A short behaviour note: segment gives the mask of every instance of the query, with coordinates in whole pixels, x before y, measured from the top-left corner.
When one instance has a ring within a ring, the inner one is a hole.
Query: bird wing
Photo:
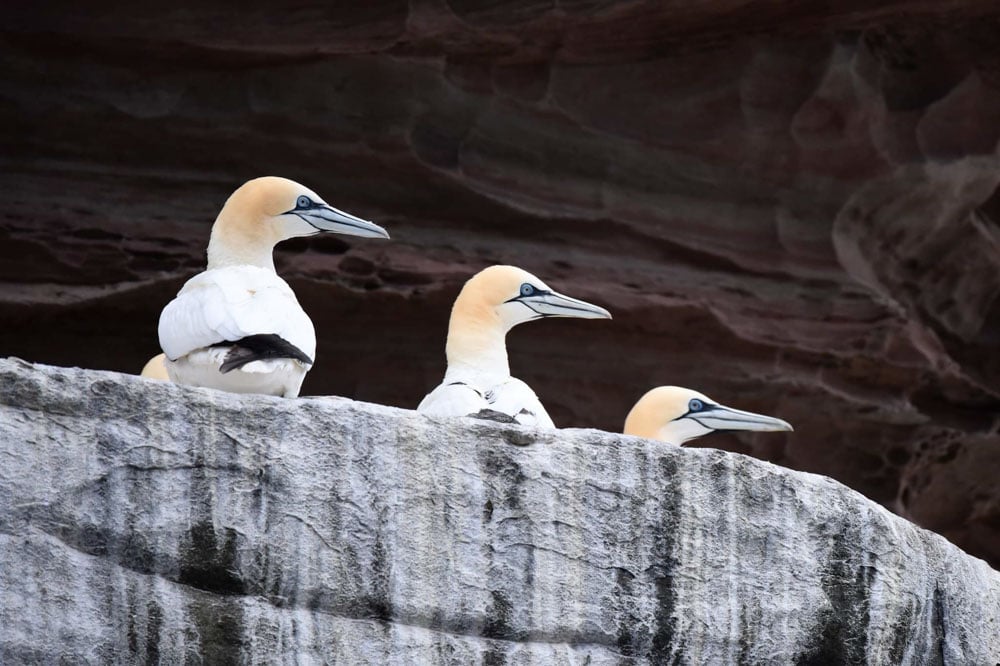
[[[426,415],[439,416],[463,416],[477,413],[481,410],[492,408],[480,392],[468,384],[461,382],[442,383],[427,395],[417,407],[417,411]]]
[[[554,423],[548,414],[535,393],[527,384],[520,380],[513,377],[490,390],[485,397],[490,404],[488,408],[510,415],[516,422],[526,425],[554,428]]]
[[[427,415],[446,416],[461,416],[478,414],[483,410],[498,412],[509,416],[519,424],[555,428],[554,424],[532,389],[522,381],[515,378],[511,378],[487,390],[483,390],[464,382],[451,382],[440,385],[424,398],[416,410]]]
[[[238,266],[208,270],[194,277],[185,284],[176,297],[162,311],[159,323],[159,338],[161,347],[169,359],[177,359],[197,349],[228,341],[236,341],[249,336],[273,334],[282,338],[301,350],[310,358],[315,359],[315,332],[311,321],[301,307],[287,283],[271,271],[251,266]]]

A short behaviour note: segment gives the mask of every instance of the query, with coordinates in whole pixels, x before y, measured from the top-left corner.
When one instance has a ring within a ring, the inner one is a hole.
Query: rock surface
[[[615,322],[544,322],[516,331],[511,337],[513,370],[535,388],[558,424],[618,429],[631,404],[652,385],[689,385],[727,403],[780,416],[796,425],[793,436],[716,436],[704,442],[837,479],[1000,566],[1000,357],[995,353],[1000,336],[1000,11],[995,0],[856,2],[728,2],[464,0],[244,3],[238,13],[218,0],[125,3],[6,0],[0,8],[0,352],[50,363],[137,372],[154,352],[157,312],[202,264],[209,226],[225,198],[242,180],[267,173],[296,177],[345,209],[382,221],[391,230],[392,243],[322,238],[286,244],[277,259],[320,331],[318,362],[303,390],[411,408],[441,379],[447,309],[464,279],[489,262],[512,262],[535,272],[555,287],[610,308]]]
[[[594,430],[540,431],[467,419],[432,420],[408,411],[335,398],[287,400],[185,388],[111,373],[39,366],[8,358],[0,362],[0,655],[2,663],[67,663],[634,664],[992,664],[1000,662],[1000,574],[935,534],[918,528],[834,481],[718,450],[677,448]]]

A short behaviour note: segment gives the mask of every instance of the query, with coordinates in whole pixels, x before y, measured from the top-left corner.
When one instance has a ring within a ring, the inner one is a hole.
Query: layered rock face
[[[0,660],[6,663],[65,663],[636,664],[993,664],[1000,661],[1000,574],[935,534],[916,527],[829,478],[791,471],[752,458],[710,449],[685,449],[594,430],[540,430],[469,419],[430,419],[409,411],[333,398],[287,400],[187,388],[111,373],[38,366],[7,358],[0,363]]]
[[[289,8],[254,2],[234,12],[227,3],[28,3],[15,0],[0,7],[0,165],[0,352],[58,364],[136,372],[155,351],[157,314],[185,279],[201,268],[210,224],[229,192],[249,177],[273,173],[301,180],[344,209],[375,219],[394,234],[391,243],[328,237],[286,243],[277,261],[318,327],[320,353],[303,389],[410,408],[441,379],[447,311],[463,280],[488,263],[509,262],[533,271],[555,287],[613,310],[614,322],[549,321],[520,328],[510,338],[512,369],[535,388],[559,425],[618,429],[634,399],[658,383],[688,385],[729,404],[781,416],[796,426],[794,435],[714,436],[700,442],[829,475],[1000,566],[998,294],[1000,290],[1000,15],[994,2],[777,3],[540,2],[376,1],[341,7],[305,2]]]

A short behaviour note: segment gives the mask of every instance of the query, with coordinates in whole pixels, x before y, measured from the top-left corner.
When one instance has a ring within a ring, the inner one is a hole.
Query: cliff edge
[[[716,450],[676,448],[595,430],[542,431],[469,419],[429,419],[409,411],[333,398],[279,399],[186,388],[113,373],[43,366],[5,358],[0,369],[0,663],[71,663],[616,664],[1000,664],[1000,573],[931,532],[918,528],[835,481]]]

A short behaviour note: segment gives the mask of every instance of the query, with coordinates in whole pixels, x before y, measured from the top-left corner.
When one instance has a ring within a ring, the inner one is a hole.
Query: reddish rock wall
[[[603,304],[616,314],[613,322],[548,321],[520,328],[510,336],[512,368],[536,388],[559,425],[618,429],[632,401],[656,383],[684,383],[732,404],[777,415],[796,424],[795,434],[715,435],[698,443],[745,452],[795,468],[828,474],[1000,566],[1000,353],[1000,11],[993,2],[941,3],[831,3],[494,2],[485,10],[461,1],[351,3],[345,10],[305,2],[290,10],[257,1],[235,15],[218,2],[124,3],[6,3],[0,10],[0,322],[0,354],[57,364],[135,371],[156,351],[157,313],[187,277],[200,269],[210,224],[229,192],[249,177],[273,173],[303,181],[340,207],[376,219],[393,233],[392,243],[325,237],[286,243],[278,253],[279,270],[294,286],[320,333],[318,361],[303,390],[411,407],[441,378],[448,306],[465,278],[489,262],[515,262],[571,294]]]

